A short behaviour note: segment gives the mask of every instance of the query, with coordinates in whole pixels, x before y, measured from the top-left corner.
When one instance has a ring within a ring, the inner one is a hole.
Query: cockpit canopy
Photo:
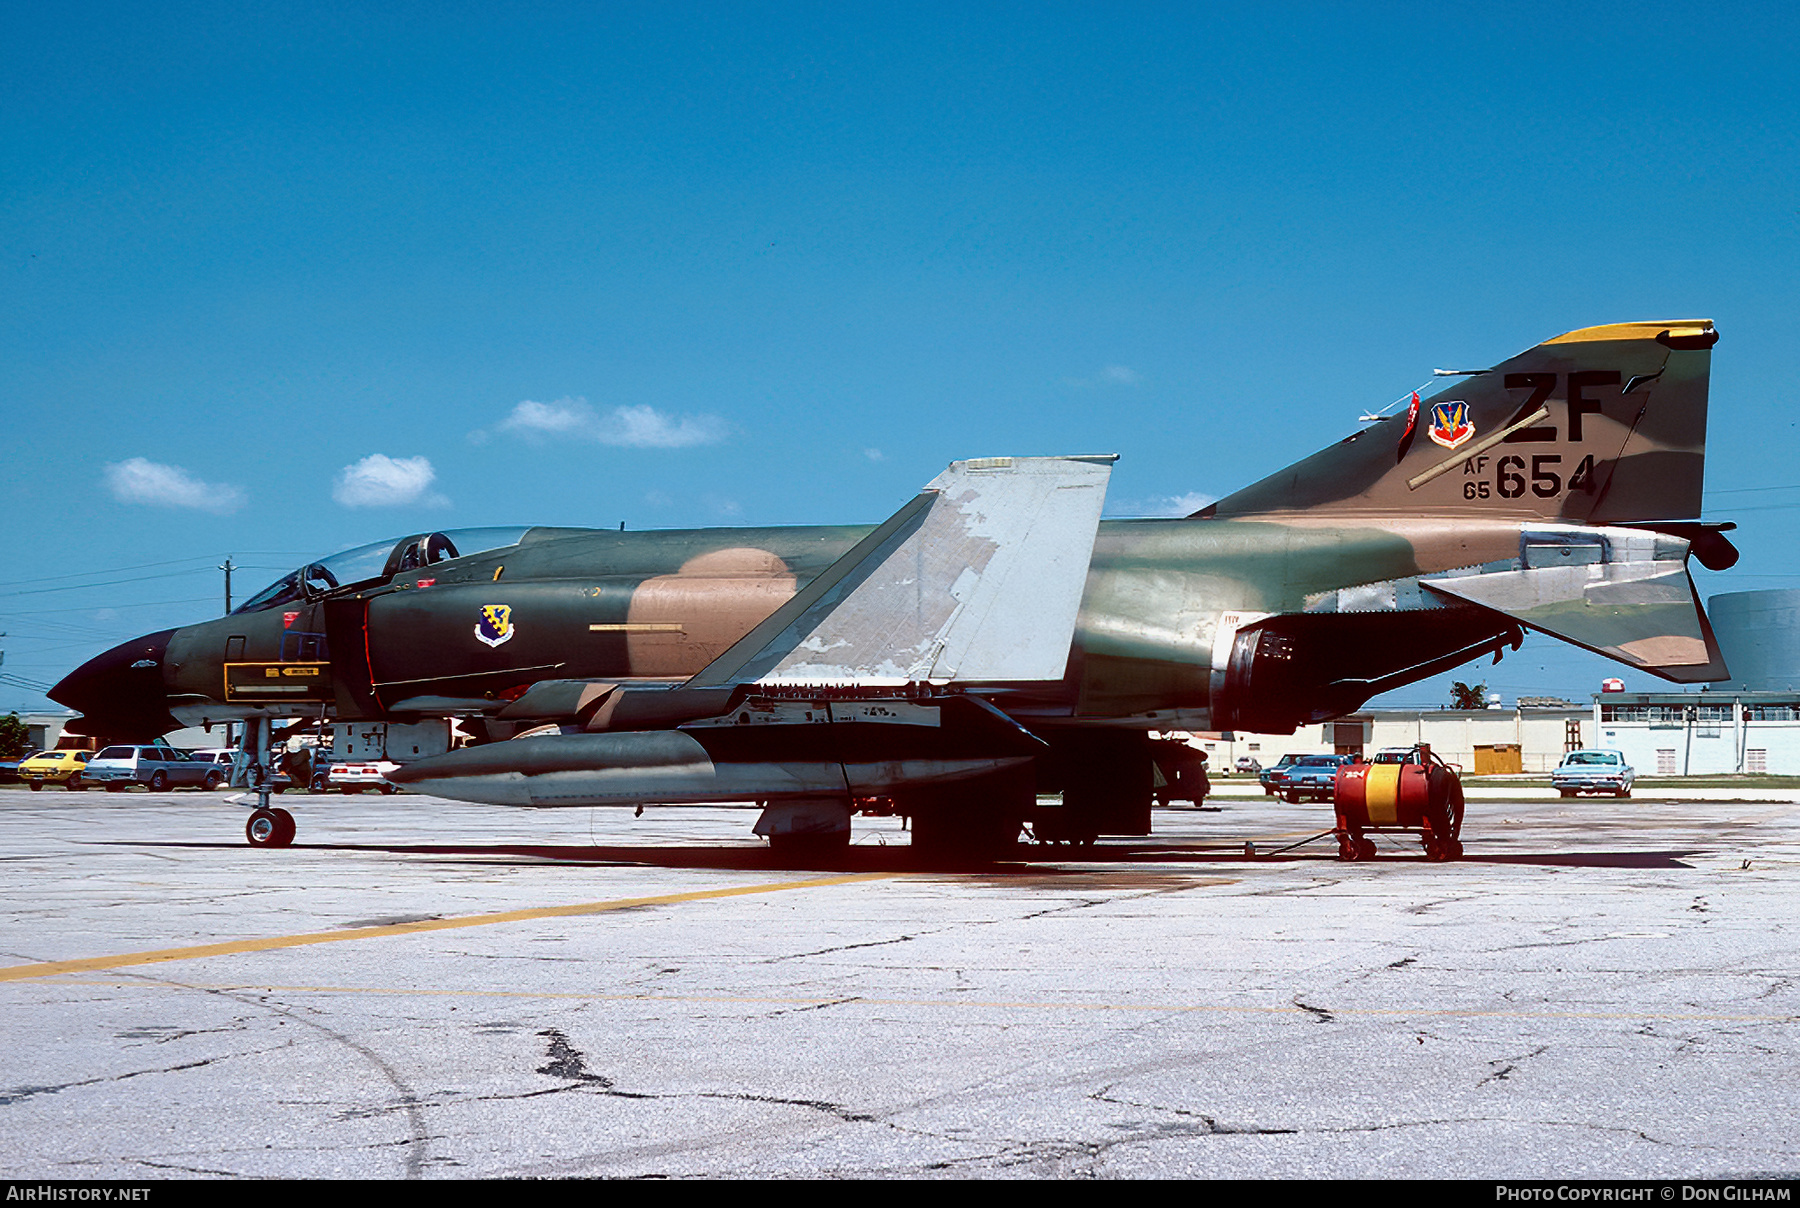
[[[352,548],[311,563],[276,581],[233,611],[238,614],[261,611],[297,600],[314,598],[341,588],[362,588],[386,582],[396,574],[479,553],[518,544],[530,526],[508,526],[459,529],[415,534]]]

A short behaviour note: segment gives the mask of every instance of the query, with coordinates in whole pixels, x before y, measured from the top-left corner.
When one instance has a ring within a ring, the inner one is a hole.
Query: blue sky
[[[138,6],[10,4],[0,8],[0,411],[4,416],[0,708],[44,708],[36,691],[108,644],[216,612],[226,555],[243,565],[238,599],[318,553],[423,528],[505,523],[670,526],[878,521],[956,456],[1118,451],[1113,511],[1146,514],[1233,489],[1321,447],[1443,366],[1489,364],[1569,328],[1648,317],[1716,319],[1707,516],[1738,521],[1743,561],[1727,574],[1695,570],[1703,593],[1800,585],[1792,560],[1800,495],[1792,380],[1800,274],[1800,22],[1791,6],[1088,6],[1072,5]],[[1616,665],[1536,638],[1499,667],[1466,670],[1504,693],[1587,695]],[[1389,699],[1438,704],[1438,679]]]

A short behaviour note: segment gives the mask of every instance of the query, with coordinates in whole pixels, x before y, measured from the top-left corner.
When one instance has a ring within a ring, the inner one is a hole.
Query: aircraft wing
[[[1064,674],[1114,455],[1089,456],[979,459],[954,462],[916,497],[757,627],[689,680],[685,688],[700,689],[746,684],[872,686],[932,683],[1059,680]]]

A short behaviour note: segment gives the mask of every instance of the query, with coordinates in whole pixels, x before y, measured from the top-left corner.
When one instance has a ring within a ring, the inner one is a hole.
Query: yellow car
[[[81,791],[86,787],[80,778],[91,753],[77,750],[51,750],[41,752],[21,762],[18,766],[18,777],[29,784],[32,790],[40,790],[46,782],[61,783],[71,791]]]

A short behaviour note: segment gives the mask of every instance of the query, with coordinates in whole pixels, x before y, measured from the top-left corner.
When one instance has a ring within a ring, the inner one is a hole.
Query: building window
[[[1657,775],[1671,775],[1676,773],[1676,766],[1675,751],[1671,749],[1658,749],[1656,753],[1657,769]]]
[[[1766,749],[1753,749],[1746,750],[1746,768],[1749,773],[1767,773]]]

